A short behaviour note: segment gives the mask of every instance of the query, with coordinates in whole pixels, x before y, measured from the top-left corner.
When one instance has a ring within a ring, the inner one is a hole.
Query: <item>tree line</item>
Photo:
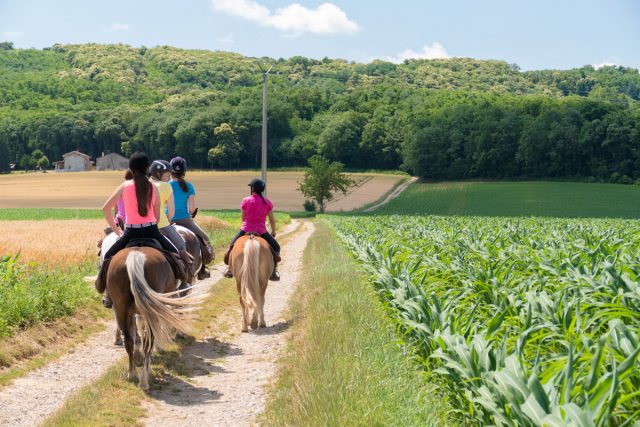
[[[286,59],[258,59],[273,62],[276,73],[269,80],[269,161],[272,166],[300,166],[316,154],[354,169],[403,169],[427,179],[510,178],[567,178],[629,182],[640,178],[638,164],[640,122],[638,90],[640,79],[637,69],[618,67],[522,72],[516,66],[498,61],[482,61],[465,58],[442,60],[410,60],[400,65],[379,61],[363,64],[325,58],[321,60],[297,57]],[[95,158],[103,152],[129,153],[142,149],[155,158],[185,157],[193,168],[235,168],[259,166],[261,133],[261,79],[254,69],[255,59],[232,53],[182,50],[168,47],[136,48],[124,45],[56,45],[43,50],[15,49],[8,42],[0,45],[0,170],[7,170],[10,162],[29,169],[43,157],[55,162],[65,153],[77,149]]]

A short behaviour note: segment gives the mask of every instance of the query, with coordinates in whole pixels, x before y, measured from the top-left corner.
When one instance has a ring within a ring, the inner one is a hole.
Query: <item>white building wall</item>
[[[72,154],[64,158],[65,164],[65,171],[86,171],[86,166],[85,157],[77,155]]]

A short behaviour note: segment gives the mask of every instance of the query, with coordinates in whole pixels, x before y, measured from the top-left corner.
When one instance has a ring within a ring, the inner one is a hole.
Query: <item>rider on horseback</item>
[[[176,247],[158,231],[157,220],[160,216],[160,206],[158,192],[154,185],[146,177],[150,162],[149,158],[145,153],[137,152],[130,157],[129,163],[132,179],[120,184],[114,192],[104,204],[102,208],[105,218],[113,231],[120,237],[104,255],[104,264],[120,250],[125,248],[132,239],[139,238],[152,238],[158,241],[164,250],[178,254]],[[122,196],[126,213],[126,222],[124,232],[117,226],[112,214],[112,210]],[[108,292],[104,292],[103,303],[108,309],[112,305]],[[96,282],[100,283],[102,275],[107,273],[101,269]]]
[[[257,234],[270,244],[274,257],[274,269],[269,280],[276,281],[281,280],[277,269],[277,264],[280,260],[280,247],[278,243],[275,239],[276,233],[276,224],[274,215],[272,202],[267,198],[262,195],[266,188],[266,184],[262,179],[255,178],[249,184],[251,191],[251,195],[243,199],[241,206],[243,223],[240,230],[231,242],[224,259],[225,264],[229,265],[229,261],[229,256],[237,239],[246,234],[251,233]],[[224,273],[224,277],[234,277],[229,266],[228,266]],[[267,231],[265,223],[268,215],[272,234]]]
[[[160,217],[158,220],[158,228],[161,233],[170,240],[177,249],[184,262],[188,264],[193,264],[193,258],[187,251],[184,239],[170,223],[169,218],[173,218],[175,210],[173,190],[170,184],[168,183],[170,179],[171,169],[169,162],[162,160],[155,160],[151,165],[149,170],[151,182],[155,185],[158,191],[160,206]]]
[[[187,170],[186,160],[180,157],[175,157],[170,161],[172,180],[169,182],[173,190],[173,194],[175,202],[175,213],[172,219],[173,223],[183,226],[193,232],[198,238],[200,242],[203,261],[202,267],[198,274],[198,279],[202,279],[210,277],[209,273],[206,267],[214,258],[214,253],[207,234],[198,225],[193,219],[196,210],[195,189],[192,183],[185,181],[184,177]]]

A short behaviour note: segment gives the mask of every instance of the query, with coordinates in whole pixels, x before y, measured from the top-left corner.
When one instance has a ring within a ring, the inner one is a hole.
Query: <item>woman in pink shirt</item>
[[[120,237],[104,255],[104,261],[110,258],[120,250],[125,248],[131,239],[138,238],[152,238],[157,240],[164,250],[178,254],[176,247],[158,231],[157,220],[160,214],[160,206],[157,188],[146,177],[150,164],[150,159],[145,153],[137,152],[130,157],[129,164],[132,179],[126,181],[120,185],[103,205],[104,216],[112,230]],[[124,231],[117,226],[111,211],[122,197],[124,201],[124,208],[126,215],[126,220]],[[106,291],[103,298],[103,304],[110,309],[111,301]]]
[[[237,239],[248,233],[254,233],[259,235],[269,243],[274,254],[274,270],[269,280],[277,281],[281,279],[277,270],[277,263],[280,259],[280,247],[278,243],[275,239],[276,233],[276,224],[273,212],[273,203],[262,195],[266,187],[266,183],[262,180],[257,178],[252,180],[249,184],[251,188],[251,195],[243,199],[241,206],[243,223],[241,229],[232,241],[224,258],[225,264],[229,265],[229,255]],[[232,272],[228,266],[224,273],[224,277],[232,277]],[[270,226],[272,233],[270,234],[267,230],[265,222],[267,217],[269,218]]]

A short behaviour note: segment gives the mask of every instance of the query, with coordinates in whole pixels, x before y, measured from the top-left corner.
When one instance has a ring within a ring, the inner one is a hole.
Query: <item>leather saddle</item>
[[[148,247],[156,249],[160,251],[164,251],[160,243],[156,239],[152,238],[134,238],[129,241],[126,247],[128,248],[135,247]]]

